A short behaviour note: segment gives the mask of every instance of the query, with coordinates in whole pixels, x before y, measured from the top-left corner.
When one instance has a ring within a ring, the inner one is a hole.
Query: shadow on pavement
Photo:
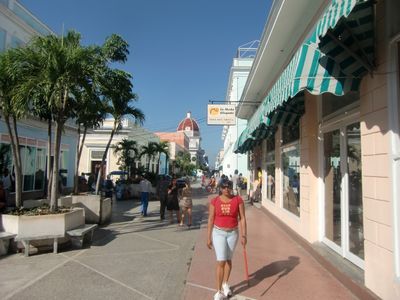
[[[300,258],[296,256],[289,256],[287,260],[281,260],[273,262],[261,268],[253,273],[249,275],[249,280],[250,286],[254,286],[258,284],[266,278],[279,274],[277,278],[273,282],[260,296],[262,296],[267,293],[270,288],[281,278],[285,276],[291,272],[300,262]],[[247,281],[245,280],[231,287],[234,290],[235,294],[239,294],[248,289]]]

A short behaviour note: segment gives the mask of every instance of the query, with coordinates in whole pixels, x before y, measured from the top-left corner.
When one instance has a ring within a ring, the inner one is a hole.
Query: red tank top
[[[234,196],[231,201],[227,203],[223,202],[219,196],[211,200],[211,205],[215,206],[215,212],[214,225],[218,227],[225,228],[235,228],[238,226],[239,206],[243,201],[240,196]]]

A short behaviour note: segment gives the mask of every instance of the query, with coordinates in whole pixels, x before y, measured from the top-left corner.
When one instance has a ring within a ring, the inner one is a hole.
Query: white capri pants
[[[238,240],[238,230],[236,229],[229,231],[227,231],[214,227],[212,233],[212,239],[217,261],[224,261],[231,260]]]

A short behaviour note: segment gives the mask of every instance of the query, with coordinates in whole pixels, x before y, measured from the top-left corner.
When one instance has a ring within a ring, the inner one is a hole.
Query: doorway
[[[324,184],[324,216],[325,224],[324,237],[323,241],[334,250],[361,268],[363,268],[364,262],[364,236],[363,217],[362,184],[361,145],[360,122],[348,124],[342,124],[335,128],[323,132],[323,156],[324,170],[323,174]]]

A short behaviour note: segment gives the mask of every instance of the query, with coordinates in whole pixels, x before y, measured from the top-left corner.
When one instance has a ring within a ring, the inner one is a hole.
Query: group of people
[[[161,179],[157,185],[157,193],[160,203],[160,217],[162,220],[165,219],[165,210],[169,211],[169,219],[170,223],[174,223],[173,214],[175,212],[177,223],[178,221],[179,226],[183,226],[184,224],[185,217],[187,217],[187,226],[190,228],[192,224],[192,209],[193,205],[192,198],[192,192],[189,178],[186,179],[183,187],[178,186],[176,177],[173,177],[171,181],[168,176],[164,175]]]

